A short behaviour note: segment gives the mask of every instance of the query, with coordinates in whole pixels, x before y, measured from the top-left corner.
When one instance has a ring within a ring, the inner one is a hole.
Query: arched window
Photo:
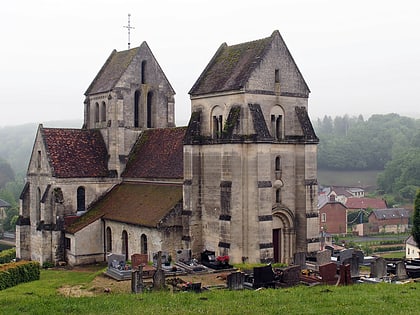
[[[84,211],[86,210],[85,201],[85,188],[81,186],[77,188],[77,211]]]
[[[37,190],[36,199],[36,221],[38,224],[41,220],[41,190],[38,186]]]
[[[144,84],[146,83],[146,73],[145,75],[146,69],[146,61],[143,60],[141,64],[141,83]]]
[[[281,160],[279,156],[277,156],[275,160],[275,171],[280,171],[281,169]]]
[[[97,103],[95,103],[95,123],[99,122],[99,104]]]
[[[215,140],[221,138],[223,127],[223,111],[221,107],[219,106],[215,106],[212,111],[211,118],[212,116],[212,122],[211,128],[212,132],[212,136]]]
[[[112,253],[112,232],[110,227],[107,227],[106,230],[106,252],[110,253],[111,251]]]
[[[128,260],[128,234],[126,230],[123,230],[122,235],[122,253],[125,257],[125,260]]]
[[[271,116],[271,133],[272,137],[276,140],[282,140],[284,135],[283,117],[284,115],[283,110],[279,105],[275,105],[271,111],[270,118]]]
[[[147,123],[146,127],[148,128],[152,128],[153,127],[152,118],[152,110],[153,94],[152,92],[148,92],[147,97]]]
[[[145,254],[149,253],[146,251],[148,250],[147,247],[147,236],[144,234],[142,234],[141,237],[141,254]]]
[[[139,114],[140,108],[139,110],[140,102],[140,91],[135,91],[134,96],[134,127],[137,128],[139,127]]]
[[[106,121],[106,103],[104,102],[102,102],[101,109],[101,121]]]

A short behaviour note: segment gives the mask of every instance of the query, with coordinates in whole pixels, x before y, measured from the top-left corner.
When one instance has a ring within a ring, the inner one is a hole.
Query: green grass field
[[[245,290],[240,291],[217,290],[200,293],[189,293],[152,292],[140,294],[105,294],[93,297],[68,297],[59,295],[57,289],[64,285],[80,285],[88,287],[99,271],[86,272],[47,270],[41,270],[41,280],[0,291],[0,314],[143,314],[294,314],[418,314],[418,306],[420,302],[420,283],[396,284],[360,284],[340,287],[332,286],[318,286],[312,287],[300,286],[283,289],[269,289],[258,291]]]

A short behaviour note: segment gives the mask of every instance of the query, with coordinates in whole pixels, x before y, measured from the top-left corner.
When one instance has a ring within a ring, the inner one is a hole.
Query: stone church
[[[151,254],[161,250],[174,255],[178,249],[190,249],[195,258],[204,250],[213,250],[218,255],[230,255],[230,262],[292,262],[294,252],[311,252],[319,249],[317,197],[317,139],[308,116],[308,98],[310,91],[279,32],[275,30],[270,37],[235,45],[222,44],[190,90],[191,116],[187,127],[174,127],[174,90],[146,42],[135,48],[119,52],[113,51],[85,93],[84,122],[82,129],[46,128],[39,126],[27,172],[27,182],[21,194],[20,214],[16,230],[17,258],[55,264],[61,261],[74,265],[104,261],[109,253],[124,254],[128,260],[133,253]]]

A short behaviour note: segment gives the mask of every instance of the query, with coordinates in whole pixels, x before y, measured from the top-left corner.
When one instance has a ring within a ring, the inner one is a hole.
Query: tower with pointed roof
[[[144,129],[174,127],[174,97],[175,93],[173,89],[146,42],[143,42],[139,47],[119,52],[113,51],[85,93],[84,128],[91,129],[99,129],[103,135],[108,149],[109,155],[108,167],[118,175],[125,169],[126,158],[139,134]]]
[[[308,115],[308,103],[309,89],[279,32],[275,31],[270,37],[258,40],[230,46],[225,43],[221,45],[190,91],[192,111],[184,146],[184,217],[189,227],[183,238],[186,246],[190,246],[195,253],[210,249],[220,255],[229,255],[234,262],[246,261],[253,262],[291,262],[294,253],[313,251],[319,248],[316,199],[317,193],[316,160],[318,139],[315,134]]]

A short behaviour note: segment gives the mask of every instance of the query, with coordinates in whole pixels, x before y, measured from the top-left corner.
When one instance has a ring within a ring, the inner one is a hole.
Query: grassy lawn
[[[19,285],[15,287],[0,291],[0,314],[157,314],[308,314],[364,314],[368,313],[379,314],[418,314],[418,306],[420,302],[420,283],[410,283],[402,285],[392,284],[363,284],[342,287],[328,286],[317,286],[313,287],[299,286],[285,289],[253,291],[249,290],[239,291],[217,290],[200,293],[182,293],[158,292],[139,294],[103,294],[93,297],[66,297],[58,294],[57,289],[64,285],[88,285],[98,273],[97,271],[86,272],[43,270],[39,281]]]

